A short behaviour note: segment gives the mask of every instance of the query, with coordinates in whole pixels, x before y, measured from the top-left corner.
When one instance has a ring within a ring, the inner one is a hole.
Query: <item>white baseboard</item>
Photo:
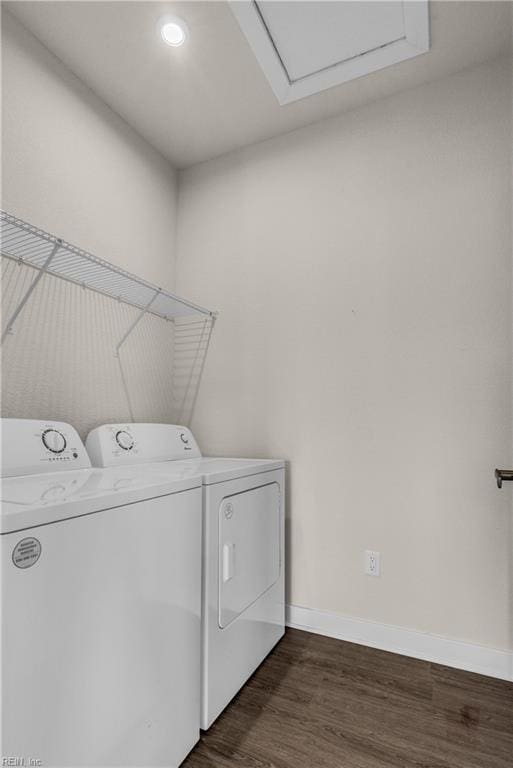
[[[334,638],[432,662],[513,682],[513,651],[501,650],[450,639],[410,629],[355,618],[329,612],[315,610],[294,605],[288,605],[286,613],[287,626]]]

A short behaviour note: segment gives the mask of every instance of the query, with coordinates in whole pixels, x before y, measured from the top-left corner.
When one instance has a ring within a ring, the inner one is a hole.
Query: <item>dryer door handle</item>
[[[223,545],[222,556],[222,581],[225,583],[232,579],[234,574],[235,560],[235,544],[231,543],[226,543]]]

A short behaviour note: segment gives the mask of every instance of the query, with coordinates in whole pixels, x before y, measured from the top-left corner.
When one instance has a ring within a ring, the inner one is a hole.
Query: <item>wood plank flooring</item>
[[[296,630],[288,630],[284,638],[190,754],[183,765],[187,768],[412,768],[513,768],[513,684]]]

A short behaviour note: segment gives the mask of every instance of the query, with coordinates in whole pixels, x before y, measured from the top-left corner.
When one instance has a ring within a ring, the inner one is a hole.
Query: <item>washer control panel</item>
[[[152,462],[167,461],[201,457],[201,452],[190,430],[180,425],[135,423],[111,424],[103,425],[91,431],[86,440],[86,447],[93,466],[102,467]]]
[[[65,470],[91,468],[91,463],[82,441],[74,428],[69,424],[62,422],[53,422],[25,419],[11,419],[5,418],[0,420],[2,455],[2,477],[36,474]]]

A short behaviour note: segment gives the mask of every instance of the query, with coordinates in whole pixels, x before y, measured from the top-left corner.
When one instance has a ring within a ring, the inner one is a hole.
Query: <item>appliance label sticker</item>
[[[18,542],[13,551],[12,558],[14,565],[19,568],[24,569],[31,567],[37,562],[41,554],[41,545],[38,539],[33,537],[27,537]]]

